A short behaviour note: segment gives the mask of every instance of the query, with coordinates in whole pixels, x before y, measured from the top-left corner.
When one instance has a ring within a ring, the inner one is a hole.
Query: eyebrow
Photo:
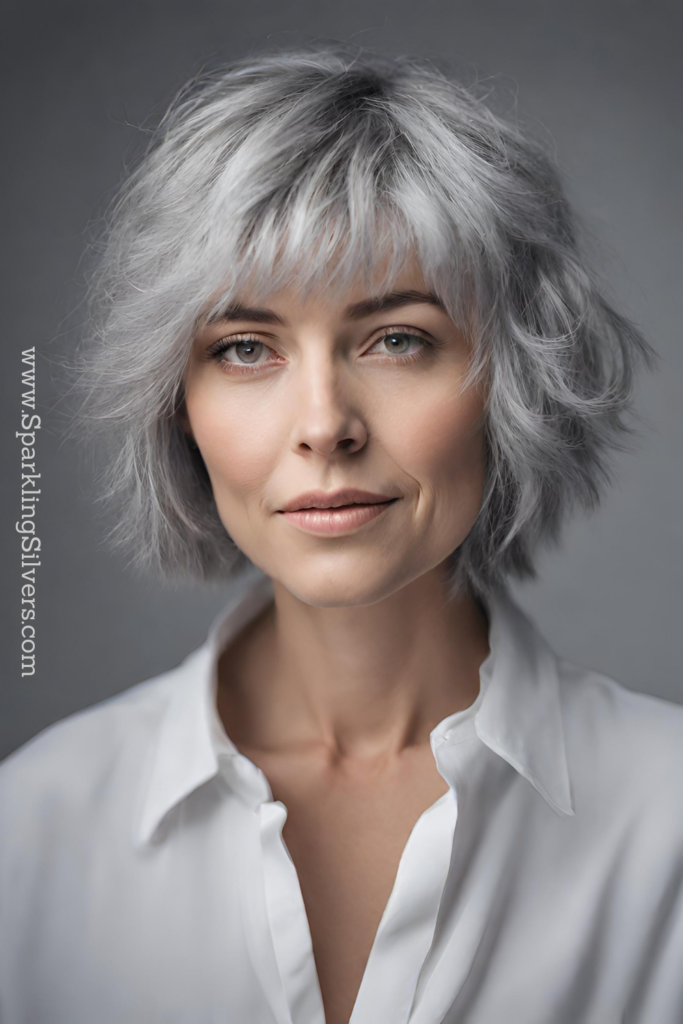
[[[447,312],[443,303],[435,293],[413,290],[391,292],[380,296],[370,298],[347,306],[343,313],[344,319],[359,320],[378,313],[387,312],[406,305],[417,304],[428,304]],[[286,321],[272,310],[261,307],[249,307],[235,302],[219,313],[209,318],[207,324],[241,321],[247,321],[265,324],[286,326]]]

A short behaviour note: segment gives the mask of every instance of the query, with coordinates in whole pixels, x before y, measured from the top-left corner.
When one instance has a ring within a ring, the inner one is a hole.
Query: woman
[[[585,265],[557,174],[541,149],[430,65],[320,49],[244,60],[196,82],[177,99],[116,205],[94,294],[97,321],[81,359],[86,421],[113,439],[104,495],[121,500],[114,540],[168,576],[240,580],[204,644],[177,668],[53,725],[6,760],[0,772],[2,835],[2,1020],[21,1024],[210,1024],[455,1024],[672,1024],[683,1019],[683,711],[556,657],[509,595],[506,578],[532,576],[539,546],[555,538],[570,507],[595,505],[607,476],[607,454],[626,437],[633,371],[652,352],[634,328],[605,301]]]

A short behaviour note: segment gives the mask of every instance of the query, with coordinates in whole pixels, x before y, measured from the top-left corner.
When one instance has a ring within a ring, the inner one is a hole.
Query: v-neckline
[[[393,1024],[408,1024],[420,974],[432,944],[441,898],[450,866],[457,809],[455,791],[450,788],[422,813],[413,827],[401,855],[394,883],[377,929],[348,1024],[377,1024],[377,1020],[391,1020]],[[313,951],[311,932],[298,874],[282,834],[288,811],[281,801],[266,799],[256,808],[263,887],[264,925],[269,933],[279,976],[280,994],[273,992],[273,978],[264,979],[263,963],[255,965],[271,995],[278,1024],[325,1024],[323,999]],[[256,927],[257,915],[248,910],[247,926]]]

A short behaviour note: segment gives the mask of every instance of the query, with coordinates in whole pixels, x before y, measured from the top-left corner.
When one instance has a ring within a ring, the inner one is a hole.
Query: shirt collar
[[[555,811],[567,815],[574,815],[564,740],[556,656],[503,585],[485,601],[489,622],[489,654],[480,668],[481,691],[472,709],[444,718],[431,733],[432,741],[438,737],[447,741],[463,718],[471,719],[478,738],[528,780]],[[169,697],[159,724],[157,743],[136,826],[135,843],[141,847],[153,840],[168,812],[201,785],[220,773],[221,764],[241,758],[239,750],[226,734],[216,708],[217,662],[224,647],[273,600],[273,581],[259,570],[246,572],[232,598],[213,621],[206,642],[188,656],[173,674]],[[239,776],[239,784],[253,787],[255,780],[247,773]]]
[[[569,817],[574,814],[565,744],[557,657],[530,620],[512,598],[507,588],[503,586],[493,596],[488,604],[490,622],[489,637],[490,654],[479,669],[484,697],[474,721],[475,730],[482,742],[499,755],[529,781],[554,810]]]

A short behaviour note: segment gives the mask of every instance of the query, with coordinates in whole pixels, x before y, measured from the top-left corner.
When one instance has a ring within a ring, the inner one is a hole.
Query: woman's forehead
[[[295,270],[283,280],[277,278],[269,280],[261,275],[250,273],[235,278],[227,288],[217,290],[206,305],[205,314],[208,319],[226,315],[226,311],[273,309],[298,305],[325,305],[353,318],[371,313],[374,305],[379,310],[389,297],[402,295],[408,302],[411,295],[416,302],[430,301],[435,305],[442,300],[435,283],[425,273],[415,253],[411,253],[398,267],[391,267],[387,258],[380,258],[375,264],[359,269],[352,275],[336,274],[334,266],[330,266],[328,274],[319,273],[312,278],[303,267],[299,274]]]
[[[247,279],[240,287],[236,301],[252,303],[307,301],[325,301],[341,306],[353,306],[358,303],[380,297],[389,292],[409,291],[426,292],[430,290],[424,274],[416,260],[412,260],[397,272],[387,275],[385,266],[381,263],[367,272],[360,271],[350,279],[336,277],[333,273],[311,282],[307,281],[305,276],[292,276],[290,280],[269,288],[266,284]]]

